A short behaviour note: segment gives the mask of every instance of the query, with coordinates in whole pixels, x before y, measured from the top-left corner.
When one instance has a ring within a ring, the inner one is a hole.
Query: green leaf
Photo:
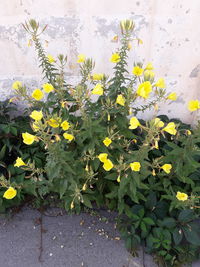
[[[149,217],[145,217],[145,219],[144,217],[142,221],[146,223],[145,224],[149,225],[153,226],[151,225],[155,225],[154,221],[150,218]]]
[[[189,209],[187,210],[182,210],[179,215],[178,218],[179,221],[182,222],[187,222],[191,221],[194,217],[194,213],[193,210]]]
[[[183,229],[186,240],[190,243],[197,246],[200,246],[200,238],[199,234],[195,231],[193,231],[193,230],[190,226],[186,228],[185,226],[184,229]]]
[[[60,179],[60,200],[62,198],[66,191],[68,186],[68,180],[66,179]]]
[[[181,229],[177,228],[175,228],[173,232],[173,238],[176,245],[179,245],[182,240],[183,236],[183,231]]]
[[[142,221],[140,225],[141,230],[146,233],[147,232],[147,228],[144,222]]]
[[[3,159],[5,156],[6,149],[6,145],[5,145],[1,148],[0,153],[0,160],[4,160]]]
[[[107,174],[104,178],[110,180],[116,180],[117,178],[117,174],[115,173],[109,173],[111,174]]]
[[[84,194],[83,196],[82,194],[83,200],[83,204],[86,206],[90,208],[92,208],[92,205],[88,195]]]
[[[176,220],[174,218],[166,217],[168,218],[163,218],[165,219],[161,222],[161,226],[169,228],[172,228],[176,226]]]

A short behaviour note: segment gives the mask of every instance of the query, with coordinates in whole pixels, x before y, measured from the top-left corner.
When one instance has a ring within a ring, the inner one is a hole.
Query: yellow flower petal
[[[103,141],[104,144],[107,148],[112,142],[112,140],[110,138],[106,137]]]
[[[65,131],[69,129],[70,127],[70,126],[69,122],[65,120],[65,122],[64,120],[61,124],[62,129]]]
[[[108,160],[104,161],[104,163],[103,167],[106,171],[110,171],[113,167],[113,164],[111,160],[107,159]]]
[[[163,78],[161,78],[156,82],[155,86],[160,88],[163,89],[166,87],[165,82]]]
[[[43,92],[39,89],[35,89],[32,94],[32,97],[36,100],[38,101],[42,99],[44,96]]]
[[[151,62],[149,62],[146,66],[146,68],[144,69],[149,70],[153,70],[154,68]]]
[[[136,67],[133,67],[132,73],[137,76],[141,76],[144,70],[140,67],[138,66],[134,66]]]
[[[112,63],[116,63],[120,62],[121,59],[119,54],[118,53],[114,53],[114,55],[113,53],[110,59],[110,60]]]
[[[24,133],[22,133],[23,142],[28,145],[31,145],[35,140],[35,136],[26,132]]]
[[[125,100],[124,96],[120,94],[120,95],[117,96],[116,103],[123,106],[125,105]]]
[[[134,163],[130,163],[131,170],[137,172],[139,172],[141,168],[141,166],[140,162],[132,162]]]
[[[43,117],[43,115],[42,111],[37,111],[36,110],[32,111],[32,113],[30,115],[30,117],[36,121],[40,121]]]
[[[81,63],[85,62],[86,58],[87,57],[83,54],[79,54],[77,59],[77,63]]]
[[[155,118],[154,121],[154,125],[159,128],[162,128],[164,126],[164,122],[159,119],[161,118]]]
[[[17,191],[12,187],[9,187],[5,192],[3,196],[4,198],[8,199],[12,199],[17,195]]]
[[[174,101],[178,100],[177,99],[177,94],[174,92],[170,93],[167,97],[167,99]]]
[[[52,92],[54,89],[53,85],[52,85],[49,83],[44,83],[46,84],[42,84],[44,85],[42,86],[45,92],[48,93]]]
[[[104,74],[102,73],[96,73],[92,74],[92,79],[95,80],[102,80],[104,76]]]
[[[200,107],[200,102],[197,100],[190,100],[188,104],[188,107],[189,111],[193,112],[194,111],[198,110]]]
[[[48,54],[50,55],[47,55],[47,58],[50,63],[54,63],[55,61],[55,60],[52,55]]]
[[[99,96],[103,95],[103,88],[101,84],[100,83],[96,84],[96,85],[92,91],[92,94],[99,95],[101,95]]]
[[[174,122],[169,122],[171,123],[168,123],[166,127],[162,129],[172,135],[176,135],[177,131],[175,128],[176,126]]]
[[[72,141],[74,138],[74,136],[72,134],[64,133],[63,136],[66,140]]]
[[[140,123],[136,117],[132,117],[130,120],[129,125],[130,123],[129,129],[136,129],[140,124]]]
[[[98,157],[101,162],[105,162],[107,160],[108,154],[106,153],[100,153]]]
[[[14,167],[17,167],[26,166],[26,163],[21,159],[23,158],[17,157],[16,162],[14,165]]]
[[[167,174],[169,174],[172,168],[172,165],[170,164],[165,164],[162,166],[161,167]]]
[[[150,82],[149,81],[145,81],[147,82],[144,82],[138,86],[137,93],[137,95],[143,98],[147,99],[149,96],[149,95],[152,91],[152,86]]]
[[[47,121],[47,122],[49,125],[50,126],[54,128],[58,128],[60,124],[59,119],[56,119],[52,118]]]
[[[18,81],[16,81],[12,84],[12,88],[16,90],[17,90],[22,87],[22,82]]]
[[[145,70],[144,72],[144,76],[145,80],[150,80],[154,78],[155,77],[155,73],[151,70]]]
[[[188,200],[188,195],[184,193],[182,193],[178,191],[176,195],[176,198],[180,201],[184,201]]]

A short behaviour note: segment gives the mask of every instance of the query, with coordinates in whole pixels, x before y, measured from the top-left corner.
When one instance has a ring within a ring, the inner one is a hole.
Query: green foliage
[[[4,187],[0,187],[0,212],[4,212],[6,208],[18,205],[22,202],[27,194],[37,196],[36,190],[37,184],[34,179],[34,177],[30,177],[30,172],[26,172],[26,171],[19,168],[13,166],[18,156],[22,156],[24,161],[28,160],[32,161],[37,168],[42,168],[45,160],[45,156],[44,151],[41,145],[36,144],[31,147],[26,146],[22,141],[21,135],[23,131],[27,131],[31,132],[32,130],[30,126],[30,118],[27,116],[16,115],[19,111],[16,106],[8,101],[2,101],[0,104],[0,184],[5,186],[6,188],[10,183],[18,189],[18,193],[16,197],[11,200],[7,200],[2,197],[5,190]]]
[[[0,206],[4,208],[16,204],[27,195],[37,196],[37,205],[47,203],[50,195],[56,196],[62,205],[68,211],[80,212],[83,205],[91,209],[94,204],[118,211],[118,226],[125,240],[127,248],[132,252],[141,244],[145,247],[147,252],[155,255],[158,262],[164,266],[176,266],[187,261],[191,262],[199,253],[200,243],[197,222],[199,217],[200,161],[200,150],[199,125],[194,129],[178,120],[171,120],[166,116],[155,116],[148,121],[138,120],[135,116],[140,111],[144,112],[153,109],[157,113],[159,103],[169,100],[165,90],[164,80],[160,79],[156,82],[151,64],[145,66],[142,62],[134,63],[133,75],[129,74],[127,60],[131,42],[139,39],[133,34],[134,26],[133,22],[128,20],[121,23],[122,34],[120,41],[121,47],[111,56],[111,61],[114,65],[112,78],[105,74],[94,74],[95,62],[91,59],[79,54],[78,60],[81,78],[79,84],[69,85],[65,76],[64,70],[67,66],[67,56],[60,55],[55,59],[47,55],[40,41],[40,34],[45,30],[46,26],[41,29],[36,21],[32,20],[24,24],[24,28],[30,35],[38,55],[39,63],[46,82],[40,89],[39,94],[46,94],[46,101],[29,94],[25,85],[20,84],[13,86],[17,97],[27,102],[28,106],[27,111],[32,120],[25,118],[21,129],[18,118],[7,123],[2,128],[5,134],[11,134],[15,136],[16,144],[10,148],[8,144],[12,139],[3,138],[0,153],[0,159],[7,159],[6,154],[8,150],[14,154],[8,163],[3,161],[2,165],[5,170],[0,181],[2,188],[0,197],[4,195],[5,189],[11,186],[17,190],[17,195],[11,199],[0,198]],[[26,163],[14,168],[13,165],[18,156]],[[22,143],[21,136],[23,132],[23,141],[27,146]],[[90,95],[96,95],[96,101]]]

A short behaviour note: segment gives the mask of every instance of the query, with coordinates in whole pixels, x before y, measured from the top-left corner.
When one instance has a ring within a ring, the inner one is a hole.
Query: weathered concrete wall
[[[12,96],[11,84],[15,79],[27,82],[32,87],[39,85],[41,74],[37,66],[38,62],[33,48],[27,46],[28,36],[20,24],[26,20],[33,18],[37,19],[42,25],[48,24],[48,28],[42,38],[50,43],[46,49],[49,54],[55,55],[59,53],[68,54],[68,67],[66,71],[72,78],[78,75],[78,67],[76,63],[76,54],[83,53],[96,59],[96,72],[112,73],[112,65],[109,60],[111,54],[118,45],[111,42],[112,37],[119,32],[118,26],[120,19],[132,18],[136,24],[136,33],[145,43],[139,47],[135,46],[130,53],[130,71],[135,60],[143,60],[147,62],[151,61],[155,66],[157,77],[165,77],[168,91],[176,91],[179,96],[177,104],[162,105],[161,113],[166,112],[172,117],[178,117],[187,121],[191,121],[193,117],[186,108],[188,99],[200,97],[199,92],[200,68],[200,29],[199,24],[200,0],[172,0],[166,1],[158,0],[48,0],[0,0],[0,85],[1,99]]]

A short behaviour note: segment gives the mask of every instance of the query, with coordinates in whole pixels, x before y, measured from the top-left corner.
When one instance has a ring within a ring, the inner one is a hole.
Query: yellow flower
[[[166,127],[162,129],[165,131],[171,134],[172,135],[176,135],[177,131],[175,128],[176,126],[174,122],[169,122],[171,123],[168,123]]]
[[[154,125],[159,128],[162,128],[164,126],[164,122],[159,119],[161,118],[155,118],[154,121]]]
[[[120,175],[117,177],[117,181],[119,184],[121,180]]]
[[[110,171],[113,167],[113,164],[111,160],[108,159],[104,161],[104,163],[103,167],[106,171]]]
[[[200,102],[197,100],[190,100],[188,104],[188,108],[190,112],[191,110],[191,112],[195,111],[200,108]]]
[[[56,119],[52,118],[47,121],[47,122],[49,125],[50,126],[54,128],[58,128],[60,124],[59,119]]]
[[[9,99],[9,103],[12,103],[15,99],[15,97],[13,97]]]
[[[52,85],[49,83],[44,83],[46,84],[42,84],[44,85],[42,86],[45,92],[48,93],[52,92],[54,89],[53,85]]]
[[[101,84],[99,83],[98,82],[92,91],[92,94],[98,95],[102,96],[100,95],[103,95],[103,88]]]
[[[144,69],[149,70],[153,70],[154,69],[152,63],[150,61],[146,66],[146,68]]]
[[[42,99],[44,96],[43,92],[39,89],[35,89],[32,94],[32,97],[36,100],[38,101]]]
[[[87,57],[83,54],[79,54],[77,59],[77,63],[81,63],[85,62],[86,58]]]
[[[64,133],[63,136],[66,140],[72,141],[74,138],[74,136],[72,134]]]
[[[107,119],[109,122],[110,120],[110,114],[108,114]]]
[[[100,153],[98,157],[101,162],[105,162],[107,160],[108,154],[106,153]]]
[[[128,42],[127,46],[128,50],[131,50],[132,49],[132,45],[131,42]]]
[[[129,129],[136,129],[140,124],[140,123],[136,117],[132,117],[130,120],[129,125],[130,123]]]
[[[9,187],[5,192],[3,196],[4,198],[8,199],[12,199],[17,195],[17,191],[12,187]]]
[[[137,76],[141,76],[144,70],[138,66],[134,66],[136,67],[133,67],[132,73]]]
[[[95,80],[102,80],[104,76],[104,74],[102,73],[96,73],[92,74],[92,79]]]
[[[112,39],[111,41],[114,42],[118,42],[119,37],[117,36],[119,35],[115,35]]]
[[[138,40],[138,44],[143,44],[143,41],[140,39],[136,39]]]
[[[39,131],[40,127],[39,129],[38,123],[34,122],[32,125],[33,131],[35,131],[35,132]]]
[[[30,115],[30,117],[36,121],[40,121],[43,117],[43,115],[42,111],[37,111],[36,110],[32,111],[32,113]]]
[[[103,141],[104,144],[107,148],[112,142],[112,140],[110,138],[106,137]]]
[[[120,94],[120,95],[117,96],[116,103],[123,106],[125,105],[125,100],[124,96]]]
[[[35,140],[35,136],[26,132],[24,133],[22,133],[23,142],[28,145],[31,145]]]
[[[110,59],[110,60],[112,63],[116,63],[120,62],[121,59],[119,54],[118,53],[114,53],[114,55],[113,53]]]
[[[156,176],[156,173],[154,169],[152,171],[152,175],[155,176]]]
[[[72,201],[70,205],[70,208],[73,209],[74,207],[74,202]]]
[[[84,192],[87,188],[87,184],[84,184],[82,188],[82,189]]]
[[[61,139],[59,135],[57,133],[55,136],[56,143],[57,142],[61,141]]]
[[[47,58],[50,63],[54,63],[55,61],[55,60],[52,55],[48,54],[50,55],[47,55]]]
[[[155,73],[151,70],[145,70],[144,72],[144,76],[145,80],[153,79],[155,77]]]
[[[69,129],[70,127],[70,126],[69,122],[65,120],[65,122],[64,120],[61,124],[62,129],[65,131]]]
[[[170,164],[165,164],[162,166],[161,167],[167,174],[169,174],[172,168],[172,165]]]
[[[177,99],[177,94],[174,92],[170,93],[167,97],[167,99],[174,101],[178,100]]]
[[[22,87],[22,82],[18,81],[16,81],[12,84],[12,88],[16,90],[17,90]]]
[[[189,135],[191,135],[192,134],[190,130],[186,130],[186,134]]]
[[[149,95],[152,91],[152,86],[150,82],[149,81],[145,81],[147,82],[144,82],[138,86],[137,92],[138,96],[140,96],[146,99],[150,96]]]
[[[182,193],[178,191],[176,195],[176,198],[180,201],[184,201],[188,200],[188,195],[184,193]]]
[[[130,168],[131,166],[132,171],[139,172],[141,167],[141,166],[140,162],[132,162],[134,163],[130,163]]]
[[[14,165],[14,167],[26,166],[25,165],[27,164],[21,159],[23,158],[17,157],[16,162]]]
[[[160,88],[163,89],[166,87],[165,82],[163,78],[162,78],[158,79],[158,80],[155,85],[155,86]]]
[[[156,140],[154,145],[155,149],[159,149],[158,142],[157,140]]]

